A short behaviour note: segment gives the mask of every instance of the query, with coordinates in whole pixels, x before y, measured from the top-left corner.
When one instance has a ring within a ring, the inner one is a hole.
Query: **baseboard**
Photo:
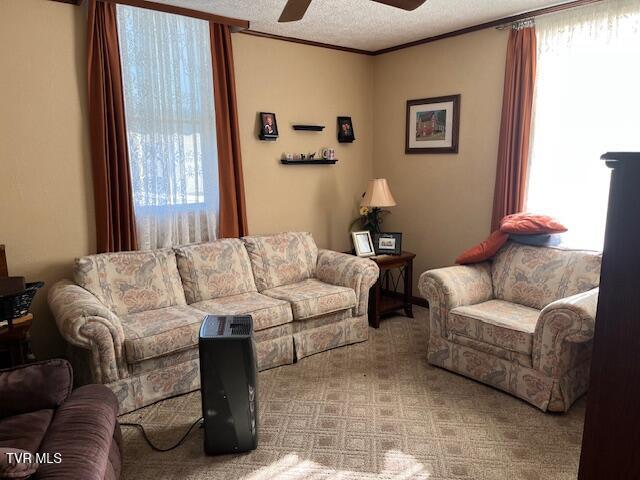
[[[426,300],[426,299],[420,297],[412,296],[411,299],[413,304],[419,306],[426,308],[428,308],[428,303]]]
[[[426,308],[428,308],[428,304],[426,300],[426,299],[419,297],[415,296],[411,296],[411,302],[412,304]],[[385,295],[393,297],[400,298],[404,297],[404,294],[397,292],[387,290],[383,289],[382,292]]]

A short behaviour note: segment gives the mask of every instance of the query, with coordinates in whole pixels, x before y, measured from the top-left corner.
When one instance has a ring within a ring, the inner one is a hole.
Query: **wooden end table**
[[[399,255],[380,255],[368,258],[380,267],[380,276],[370,291],[369,300],[369,324],[375,328],[379,328],[380,317],[403,309],[407,317],[413,318],[412,301],[412,278],[414,253],[404,251]],[[404,290],[399,291],[400,282]]]
[[[27,363],[33,362],[35,359],[31,351],[29,332],[32,325],[33,317],[30,313],[24,316],[12,320],[10,325],[5,325],[0,328],[0,368],[7,368],[16,366]]]

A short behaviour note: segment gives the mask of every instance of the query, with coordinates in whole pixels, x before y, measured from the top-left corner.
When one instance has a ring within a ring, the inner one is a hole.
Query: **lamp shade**
[[[360,206],[365,207],[389,207],[396,206],[397,204],[390,190],[387,180],[383,178],[375,179],[369,181],[366,191],[360,203]]]

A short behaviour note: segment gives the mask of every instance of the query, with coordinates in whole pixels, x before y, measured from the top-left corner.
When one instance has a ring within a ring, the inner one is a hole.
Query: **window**
[[[531,156],[526,211],[553,215],[570,229],[563,237],[568,247],[601,249],[603,244],[609,185],[609,170],[599,158],[606,151],[640,151],[640,117],[637,113],[640,102],[640,28],[640,7],[636,1],[604,2],[536,19],[538,56]]]
[[[202,20],[145,9],[118,5],[117,12],[129,152],[134,204],[140,248],[155,248],[215,239],[219,201],[217,155],[211,50],[208,22]]]

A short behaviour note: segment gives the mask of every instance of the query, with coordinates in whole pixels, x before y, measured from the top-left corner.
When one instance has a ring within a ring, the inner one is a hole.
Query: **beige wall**
[[[73,257],[93,251],[95,247],[93,211],[86,119],[84,43],[85,23],[78,7],[44,0],[1,0],[0,5],[0,83],[0,242],[7,245],[9,274],[24,275],[29,280],[44,280],[48,286],[69,273]],[[63,353],[63,345],[47,307],[46,289],[38,294],[34,303],[33,347],[38,357]]]
[[[485,238],[489,232],[491,215],[502,98],[507,32],[488,29],[477,32],[427,44],[376,57],[374,65],[374,172],[377,177],[386,177],[398,203],[384,224],[385,231],[403,231],[403,248],[417,253],[414,268],[415,279],[427,269],[451,264],[460,252]],[[461,93],[461,106],[459,154],[409,155],[404,154],[405,143],[406,100]]]
[[[242,150],[250,233],[266,233],[290,230],[306,230],[312,232],[319,246],[341,250],[350,248],[349,224],[357,214],[357,204],[372,174],[373,116],[373,61],[371,57],[241,34],[236,34],[233,38]],[[326,146],[335,147],[338,163],[334,165],[283,165],[279,162],[283,152],[318,153]],[[276,112],[280,136],[276,142],[260,141],[257,137],[257,115],[259,111]],[[356,141],[351,144],[338,144],[336,137],[336,116],[352,116]],[[293,123],[309,123],[326,125],[324,132],[300,132],[291,129]]]
[[[426,268],[450,264],[458,252],[483,238],[489,229],[507,33],[487,30],[377,57],[354,54],[237,34],[233,36],[242,146],[250,232],[259,233],[295,230],[310,230],[321,246],[341,250],[351,247],[347,229],[368,179],[374,175],[388,178],[398,202],[384,229],[403,231],[405,248],[417,252],[416,276]],[[7,244],[10,272],[50,284],[69,275],[73,258],[95,251],[94,225],[85,92],[85,11],[78,7],[45,0],[1,0],[0,5],[0,46],[2,107],[0,111],[0,243]],[[462,93],[460,153],[456,155],[404,155],[405,103],[407,99]],[[45,289],[35,300],[34,350],[39,357],[63,353],[63,345],[48,310]],[[335,146],[340,161],[334,166],[283,166],[278,162],[283,152],[319,152],[325,146]],[[257,140],[256,116],[258,111],[275,111],[281,136],[275,143]],[[335,126],[337,115],[352,115],[356,137],[354,144],[337,144]],[[320,123],[326,126],[323,133],[294,132],[291,123]]]
[[[252,234],[288,230],[307,230],[312,232],[321,246],[339,249],[349,248],[348,224],[356,213],[357,200],[372,172],[373,61],[369,57],[237,34],[233,36],[249,223]],[[0,5],[0,43],[2,107],[0,113],[0,242],[7,245],[10,273],[24,275],[30,280],[44,280],[49,286],[70,274],[73,257],[95,252],[93,205],[87,123],[85,77],[85,9],[46,0],[1,0]],[[47,306],[46,289],[38,294],[33,309],[36,319],[33,330],[34,350],[39,357],[57,355],[65,351]],[[340,160],[335,166],[283,166],[278,161],[283,151],[314,152],[324,146],[335,146]],[[260,142],[255,135],[256,113],[264,110],[276,112],[281,135],[277,142]],[[353,116],[357,139],[353,144],[337,146],[335,127],[338,114]],[[322,123],[327,126],[323,133],[295,133],[289,125],[294,122]]]

